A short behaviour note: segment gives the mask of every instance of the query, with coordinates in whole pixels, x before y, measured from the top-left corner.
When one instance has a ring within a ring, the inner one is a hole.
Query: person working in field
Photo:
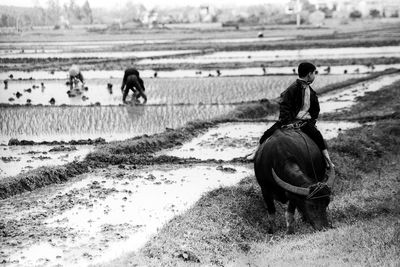
[[[72,89],[75,82],[76,81],[80,81],[82,84],[82,88],[83,88],[85,83],[84,80],[83,76],[80,70],[79,66],[75,65],[72,65],[69,70],[69,81],[70,89]]]
[[[320,132],[315,126],[320,110],[318,98],[316,92],[312,89],[310,85],[315,79],[317,73],[316,68],[312,63],[307,62],[299,63],[298,70],[298,74],[299,78],[286,89],[281,95],[279,120],[264,133],[260,140],[260,145],[266,140],[278,129],[282,127],[293,127],[298,128],[305,133],[317,144],[326,160],[328,167],[333,169],[334,165],[330,158],[325,141]]]
[[[129,68],[125,70],[125,71],[121,87],[121,90],[123,94],[123,98],[122,99],[124,104],[128,103],[126,101],[127,95],[128,97],[129,90],[132,90],[134,95],[133,96],[135,103],[140,103],[138,98],[142,97],[143,99],[143,103],[144,105],[147,101],[147,97],[145,93],[144,94],[145,89],[143,80],[140,77],[139,72],[137,69],[133,68]]]

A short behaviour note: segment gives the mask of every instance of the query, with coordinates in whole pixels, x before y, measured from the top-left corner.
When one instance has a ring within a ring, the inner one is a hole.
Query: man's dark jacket
[[[285,125],[291,123],[295,120],[297,115],[303,106],[305,89],[307,85],[305,81],[304,81],[298,79],[293,83],[281,94],[280,105],[280,110],[279,121],[281,125]],[[316,92],[310,87],[310,105],[309,112],[311,119],[314,123],[318,116],[320,111],[319,101]]]
[[[298,113],[301,109],[303,105],[305,89],[307,85],[305,81],[303,81],[298,79],[293,83],[281,94],[280,99],[280,111],[279,120],[268,129],[264,133],[259,142],[261,144],[272,135],[275,131],[283,126],[294,122]],[[308,121],[307,125],[314,126],[320,110],[318,98],[315,91],[310,87],[310,107],[308,111],[311,117]]]

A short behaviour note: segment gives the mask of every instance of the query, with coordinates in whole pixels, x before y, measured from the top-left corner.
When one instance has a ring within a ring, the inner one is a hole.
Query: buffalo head
[[[298,209],[302,215],[304,220],[312,225],[316,230],[321,230],[330,227],[327,217],[326,209],[330,201],[330,198],[335,178],[335,173],[332,167],[327,175],[326,181],[321,183],[319,182],[311,185],[307,187],[300,187],[289,184],[284,181],[275,173],[274,169],[272,169],[272,172],[274,179],[279,186],[286,190],[289,195],[288,198],[295,202]]]

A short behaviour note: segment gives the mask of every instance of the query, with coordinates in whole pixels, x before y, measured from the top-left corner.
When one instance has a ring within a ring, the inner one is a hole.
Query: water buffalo
[[[254,164],[256,178],[261,188],[263,197],[266,204],[270,218],[271,226],[268,232],[273,233],[275,226],[275,210],[274,199],[283,203],[288,203],[288,207],[286,213],[287,233],[294,233],[294,214],[296,207],[302,215],[304,220],[312,225],[315,229],[320,230],[329,226],[326,211],[329,202],[335,174],[333,168],[327,170],[325,160],[317,145],[305,134],[299,130],[291,129],[282,129],[277,131],[259,147],[255,155]]]

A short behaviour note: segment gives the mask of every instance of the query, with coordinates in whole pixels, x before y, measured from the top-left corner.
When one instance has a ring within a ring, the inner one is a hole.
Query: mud
[[[37,145],[33,146],[23,146],[1,147],[1,154],[2,156],[0,162],[0,181],[6,177],[13,176],[44,166],[51,166],[62,165],[70,162],[83,160],[87,154],[95,149],[95,147],[90,145],[84,145],[70,146],[66,145],[56,146]]]
[[[181,213],[189,207],[205,192],[219,187],[232,185],[252,173],[252,167],[228,165],[198,165],[181,167],[170,166],[164,167],[133,169],[127,166],[122,170],[117,167],[97,170],[75,178],[61,185],[55,185],[30,193],[0,201],[0,211],[3,215],[0,221],[1,247],[0,262],[20,266],[49,264],[74,265],[84,266],[110,260],[124,253],[140,248],[163,224]],[[151,193],[152,201],[148,198]]]
[[[41,145],[45,145],[50,146],[59,145],[63,146],[64,145],[94,145],[105,144],[106,142],[104,138],[99,137],[93,140],[91,139],[83,139],[67,141],[47,141],[37,142],[30,140],[19,140],[15,138],[11,138],[8,143],[8,146],[24,146]]]

